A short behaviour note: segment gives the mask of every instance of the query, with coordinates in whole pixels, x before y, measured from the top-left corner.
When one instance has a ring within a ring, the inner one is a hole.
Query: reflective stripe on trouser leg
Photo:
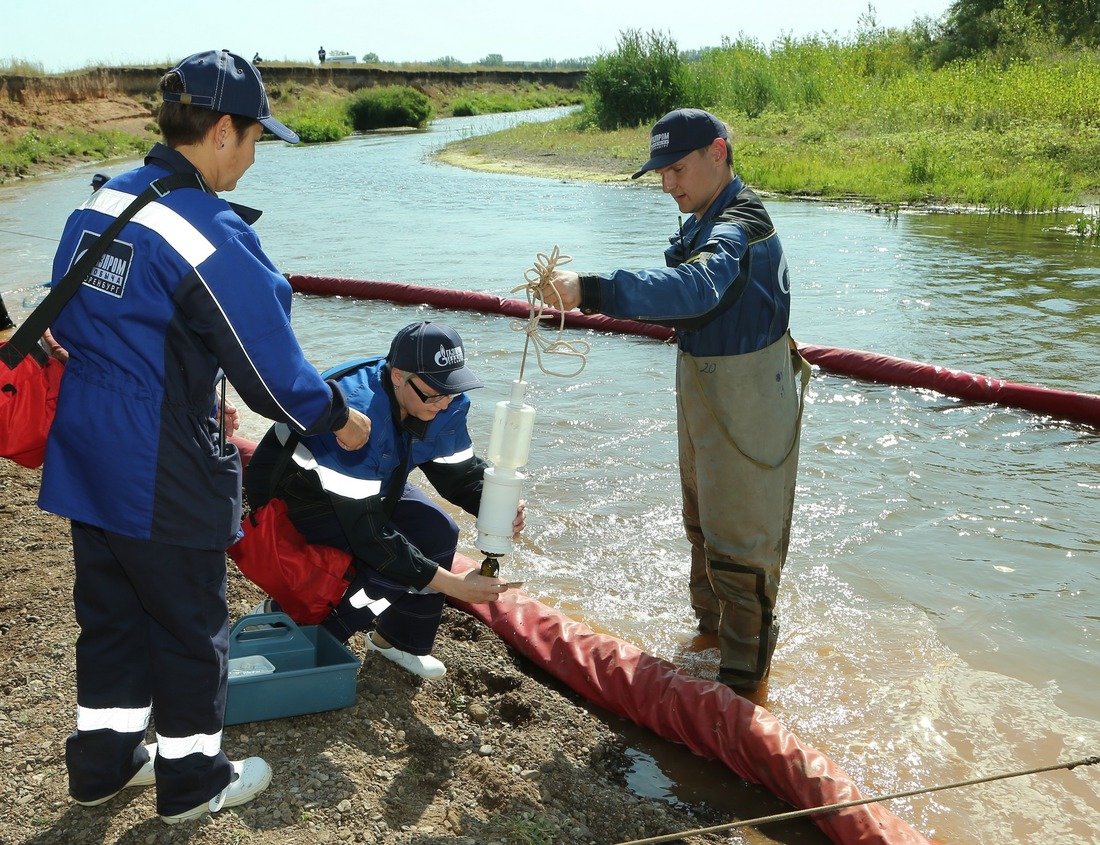
[[[73,590],[75,613],[81,631],[76,644],[77,680],[77,729],[65,740],[70,796],[79,801],[94,801],[116,792],[124,786],[149,757],[143,746],[151,712],[151,682],[148,669],[146,622],[138,598],[124,570],[109,549],[104,531],[73,521],[71,528],[76,574]]]

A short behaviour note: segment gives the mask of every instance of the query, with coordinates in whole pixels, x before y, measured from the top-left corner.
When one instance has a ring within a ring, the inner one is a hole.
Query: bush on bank
[[[584,88],[591,96],[588,114],[601,130],[612,130],[653,120],[686,103],[683,79],[684,63],[672,38],[655,31],[644,34],[638,30],[627,30],[621,34],[616,51],[599,57],[591,66],[584,80]]]
[[[355,93],[348,102],[346,108],[352,126],[355,131],[366,131],[375,129],[397,127],[424,128],[434,112],[431,103],[426,95],[408,86],[387,86],[387,87],[364,89]]]

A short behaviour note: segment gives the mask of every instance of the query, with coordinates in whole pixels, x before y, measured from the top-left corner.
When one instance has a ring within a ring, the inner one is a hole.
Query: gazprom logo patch
[[[448,368],[455,369],[464,364],[464,354],[461,346],[457,347],[448,348],[441,345],[439,349],[434,356],[434,361],[436,365],[442,368]]]
[[[651,134],[651,153],[655,153],[659,150],[666,148],[669,144],[669,133],[667,132]]]
[[[107,249],[82,283],[117,298],[122,298],[133,261],[134,249],[132,244],[115,240]],[[84,231],[73,260],[74,265],[100,236],[96,232]]]

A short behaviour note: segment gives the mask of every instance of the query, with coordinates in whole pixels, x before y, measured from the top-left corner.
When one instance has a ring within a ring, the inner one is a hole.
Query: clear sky
[[[361,55],[374,52],[384,61],[428,61],[449,55],[471,64],[490,54],[500,54],[507,60],[570,59],[613,51],[623,30],[658,31],[673,37],[681,50],[719,45],[723,36],[735,39],[743,34],[767,46],[783,34],[799,37],[822,33],[844,37],[854,34],[869,5],[867,0],[719,0],[713,3],[678,0],[551,0],[545,3],[520,0],[348,0],[224,0],[181,0],[138,3],[79,0],[8,0],[0,19],[0,62],[32,62],[49,74],[98,65],[171,64],[192,53],[221,47],[251,58],[256,51],[267,60],[316,61],[318,47]],[[885,0],[872,6],[879,26],[904,27],[918,18],[941,18],[951,0]]]

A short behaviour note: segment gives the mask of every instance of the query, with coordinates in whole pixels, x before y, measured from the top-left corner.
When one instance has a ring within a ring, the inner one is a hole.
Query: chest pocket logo
[[[134,248],[132,244],[116,240],[107,249],[84,281],[83,284],[118,298],[122,297],[133,264]],[[72,263],[75,264],[98,237],[96,233],[84,231]]]

